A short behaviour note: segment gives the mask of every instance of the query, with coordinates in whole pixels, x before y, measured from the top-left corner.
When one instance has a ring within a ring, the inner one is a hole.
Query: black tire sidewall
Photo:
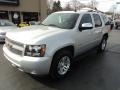
[[[102,42],[103,43],[105,40],[105,46],[103,50],[102,48],[102,43],[101,45],[101,50],[104,51],[105,51],[107,43],[107,39],[104,38]]]
[[[116,25],[115,29],[118,29],[118,26]]]
[[[104,36],[101,42],[99,48],[100,46],[99,50],[100,52],[104,52],[105,51],[107,44],[107,38],[105,37]],[[102,50],[102,45],[105,40],[106,45],[105,43],[105,48],[103,49]]]
[[[72,54],[68,51],[63,50],[65,51],[60,51],[54,55],[53,59],[50,70],[50,76],[54,79],[61,79],[65,77],[67,75],[71,68],[72,55],[70,55]],[[58,72],[58,64],[61,58],[65,56],[68,56],[70,59],[70,67],[66,74],[62,75],[61,76]]]

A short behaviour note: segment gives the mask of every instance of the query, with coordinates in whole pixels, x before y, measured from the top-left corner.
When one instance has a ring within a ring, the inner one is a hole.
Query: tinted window
[[[54,13],[50,15],[42,22],[43,25],[57,27],[64,29],[70,29],[74,28],[74,27],[79,16],[79,14],[73,13]]]
[[[91,16],[90,14],[85,14],[85,16],[84,14],[82,18],[79,26],[81,27],[83,23],[91,23],[92,25],[92,21]]]
[[[108,20],[106,16],[104,15],[102,15],[102,20],[103,18],[104,23],[107,23]]]
[[[102,22],[99,15],[97,14],[93,14],[94,21],[95,23],[95,27],[99,27],[102,26]]]

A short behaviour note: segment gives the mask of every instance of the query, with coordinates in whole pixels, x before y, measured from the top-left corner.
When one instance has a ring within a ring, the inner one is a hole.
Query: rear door
[[[103,27],[103,31],[108,32],[110,30],[111,26],[110,24],[106,24],[111,21],[109,19],[106,15],[102,14],[101,17],[103,20],[103,24],[104,22]]]
[[[100,43],[102,36],[103,24],[101,18],[99,14],[94,13],[93,15],[92,13],[94,24],[93,34],[94,36],[94,45],[96,45]]]

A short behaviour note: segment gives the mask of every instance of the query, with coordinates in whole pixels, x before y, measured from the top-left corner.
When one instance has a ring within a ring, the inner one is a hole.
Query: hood
[[[0,32],[8,32],[17,28],[16,26],[8,26],[4,27],[0,27]]]
[[[20,29],[18,29],[14,31],[8,32],[6,36],[10,39],[15,41],[20,42],[24,44],[32,44],[44,39],[44,38],[49,37],[52,35],[65,31],[58,28],[45,26],[30,26],[28,27],[24,27]]]

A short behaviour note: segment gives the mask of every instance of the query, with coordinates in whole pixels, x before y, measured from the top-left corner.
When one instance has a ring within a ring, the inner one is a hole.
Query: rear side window
[[[100,16],[97,14],[93,14],[94,21],[95,23],[95,27],[101,27],[102,26],[102,22]]]
[[[104,22],[105,23],[109,22],[108,21],[108,18],[104,15],[101,15]]]

